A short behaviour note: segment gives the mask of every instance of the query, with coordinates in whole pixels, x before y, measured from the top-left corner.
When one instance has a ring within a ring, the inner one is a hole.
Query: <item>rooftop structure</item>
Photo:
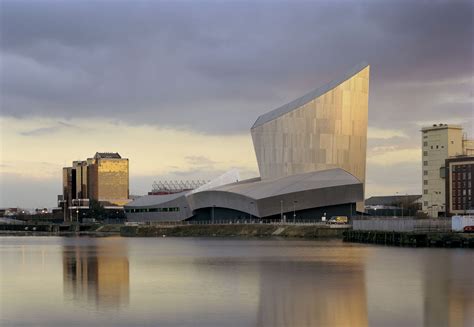
[[[93,157],[96,159],[102,159],[106,158],[113,159],[120,159],[122,158],[119,153],[113,152],[96,152],[95,156]]]
[[[167,180],[163,181],[155,181],[152,186],[152,191],[147,194],[152,195],[160,195],[178,193],[185,191],[193,190],[202,186],[206,184],[207,182],[203,180],[190,180],[182,181],[174,180],[176,181],[171,180],[167,181]]]

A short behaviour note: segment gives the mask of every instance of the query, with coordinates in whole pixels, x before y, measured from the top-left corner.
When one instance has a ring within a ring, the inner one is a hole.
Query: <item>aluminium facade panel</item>
[[[317,171],[335,168],[342,168],[356,177],[365,184],[368,110],[369,78],[370,69],[368,65],[363,64],[358,66],[343,78],[329,84],[269,113],[263,115],[258,118],[251,131],[259,169],[262,180],[278,178],[306,172]],[[357,209],[363,211],[363,203],[359,202]]]

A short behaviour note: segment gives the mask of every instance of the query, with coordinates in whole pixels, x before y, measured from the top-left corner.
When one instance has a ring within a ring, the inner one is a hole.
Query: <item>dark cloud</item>
[[[415,136],[418,130],[410,121],[450,118],[453,112],[468,124],[472,122],[472,79],[465,79],[473,75],[473,5],[471,1],[419,1],[265,2],[232,2],[54,1],[1,1],[1,67],[0,86],[2,115],[22,117],[34,115],[67,118],[79,117],[110,118],[127,121],[133,124],[152,124],[193,129],[209,133],[241,132],[248,130],[257,116],[329,81],[361,61],[368,61],[372,67],[370,110],[370,126],[400,128]],[[432,81],[451,80],[449,84],[433,85]]]
[[[54,125],[52,126],[39,128],[20,132],[21,135],[26,136],[41,136],[50,134],[54,134],[64,129],[68,129],[72,128],[76,129],[80,129],[80,127],[67,123],[59,121]]]

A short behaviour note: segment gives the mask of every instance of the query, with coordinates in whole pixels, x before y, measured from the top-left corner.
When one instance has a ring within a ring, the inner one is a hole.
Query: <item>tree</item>
[[[89,213],[91,218],[94,218],[98,220],[103,220],[107,218],[107,212],[103,205],[98,201],[94,199],[90,199],[89,204]]]

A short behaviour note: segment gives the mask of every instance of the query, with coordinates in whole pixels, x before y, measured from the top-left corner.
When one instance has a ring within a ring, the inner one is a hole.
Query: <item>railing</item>
[[[185,221],[161,222],[150,222],[136,223],[139,225],[165,226],[195,225],[224,225],[247,224],[261,224],[284,225],[290,225],[299,226],[297,225],[305,226],[312,225],[316,226],[327,225],[326,222],[321,222],[321,220],[303,220],[289,221],[283,222],[280,220],[266,220],[250,219],[245,220],[207,220]]]

